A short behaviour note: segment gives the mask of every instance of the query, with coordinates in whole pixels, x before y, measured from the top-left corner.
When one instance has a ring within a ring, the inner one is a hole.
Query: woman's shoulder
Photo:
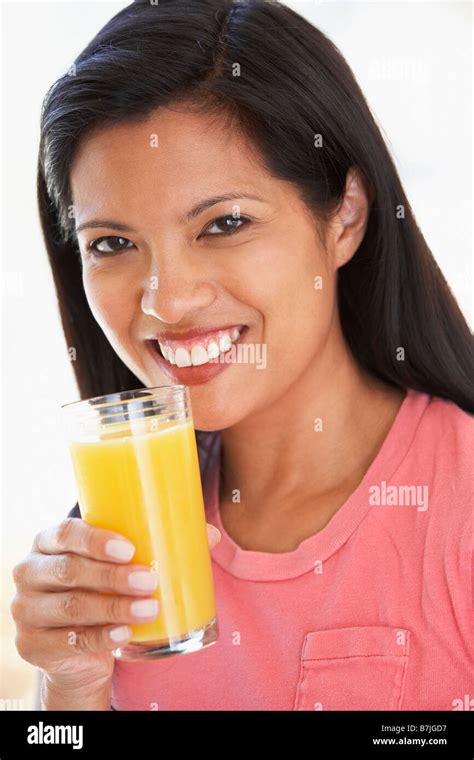
[[[419,420],[409,453],[404,462],[405,470],[414,482],[423,482],[429,491],[431,508],[428,514],[433,525],[438,521],[443,530],[465,533],[472,520],[474,471],[473,464],[474,438],[474,415],[467,412],[451,401],[437,396],[424,396],[425,409]],[[419,400],[423,394],[416,394]]]
[[[453,429],[473,435],[474,426],[474,414],[467,412],[451,400],[437,396],[431,396],[428,409],[430,418]]]
[[[466,467],[472,473],[472,455],[474,444],[474,415],[466,411],[450,400],[436,396],[425,396],[428,400],[417,431],[418,441],[435,451],[437,455],[452,460],[453,467],[457,470],[461,470]],[[425,395],[416,393],[420,397]]]

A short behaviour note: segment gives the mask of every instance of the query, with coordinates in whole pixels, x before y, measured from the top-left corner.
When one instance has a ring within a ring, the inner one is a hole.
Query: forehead
[[[204,196],[234,189],[250,192],[275,190],[274,184],[279,183],[264,170],[254,148],[236,126],[230,126],[228,120],[171,109],[159,109],[142,121],[134,123],[124,123],[98,129],[85,138],[75,156],[70,175],[73,202],[81,216],[104,209],[109,212],[126,210],[128,215],[140,214],[142,219],[148,208],[156,214],[156,203],[160,202],[160,209],[178,205],[180,209],[186,208]]]

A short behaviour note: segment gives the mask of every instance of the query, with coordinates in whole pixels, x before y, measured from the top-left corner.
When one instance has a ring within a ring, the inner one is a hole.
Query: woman
[[[388,150],[351,71],[335,46],[319,31],[287,7],[271,2],[161,2],[157,5],[134,3],[111,19],[48,92],[42,114],[38,185],[41,220],[68,346],[75,349],[74,367],[82,398],[120,390],[182,382],[190,386],[209,525],[220,529],[220,543],[211,542],[220,634],[217,644],[198,653],[144,664],[114,661],[111,650],[130,637],[133,599],[150,597],[146,568],[137,568],[124,538],[85,525],[77,505],[68,520],[36,536],[31,554],[14,569],[18,592],[12,605],[19,653],[43,673],[42,705],[46,709],[74,709],[445,710],[459,709],[472,690],[469,642],[470,602],[470,451],[473,442],[472,335],[415,221]],[[128,578],[138,571],[144,587],[132,589]],[[78,635],[75,648],[66,639],[72,627]]]

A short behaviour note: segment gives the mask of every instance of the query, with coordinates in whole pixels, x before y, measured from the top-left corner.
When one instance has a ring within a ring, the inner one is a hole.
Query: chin
[[[240,423],[252,414],[255,406],[249,403],[250,399],[246,398],[246,389],[237,390],[237,386],[233,386],[235,390],[223,392],[219,394],[211,394],[206,398],[195,394],[194,390],[190,387],[190,394],[194,428],[198,430],[207,431],[212,431],[228,429]]]
[[[210,381],[188,386],[191,403],[194,429],[206,432],[221,430],[231,427],[247,417],[251,412],[251,408],[248,403],[248,379],[241,382],[235,377],[231,383],[226,381],[227,370],[222,376],[216,377]],[[168,386],[179,382],[163,373],[155,373],[149,371],[140,373],[141,378],[146,379],[145,387]],[[244,407],[242,399],[246,399],[247,403]]]
[[[209,432],[221,430],[233,426],[241,418],[237,415],[233,415],[229,413],[229,409],[223,410],[220,414],[218,408],[214,408],[206,410],[201,408],[200,404],[196,402],[193,405],[192,394],[191,395],[191,402],[193,418],[193,422],[195,429],[202,431]]]

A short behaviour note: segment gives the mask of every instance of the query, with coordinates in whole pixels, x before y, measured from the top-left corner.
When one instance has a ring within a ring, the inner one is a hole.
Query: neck
[[[221,487],[221,499],[230,501],[237,488],[240,500],[248,512],[264,514],[275,509],[276,505],[318,497],[344,488],[359,481],[375,456],[388,432],[404,397],[404,392],[379,381],[360,368],[347,347],[339,329],[303,375],[289,388],[284,397],[222,432],[223,476]]]

